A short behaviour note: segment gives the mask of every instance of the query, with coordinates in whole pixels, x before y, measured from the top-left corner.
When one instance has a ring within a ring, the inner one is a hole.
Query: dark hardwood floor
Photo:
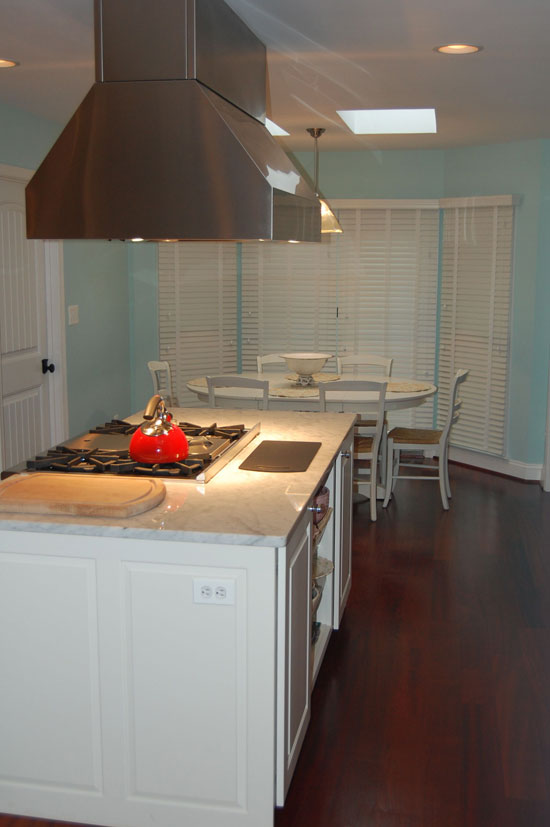
[[[450,512],[442,512],[437,484],[401,481],[387,511],[379,506],[377,523],[370,523],[367,503],[354,508],[354,586],[340,631],[333,635],[312,699],[312,719],[284,809],[275,811],[275,827],[550,827],[550,497],[537,486],[453,465],[450,470],[453,495]],[[0,815],[0,827],[53,827],[54,822]]]
[[[284,809],[276,813],[275,827],[534,827],[550,827],[550,497],[538,486],[452,465],[451,470],[453,497],[450,512],[442,512],[437,484],[400,481],[387,511],[379,507],[377,523],[369,522],[367,504],[356,507],[354,523],[354,583],[342,627],[332,640],[313,695],[313,718]]]

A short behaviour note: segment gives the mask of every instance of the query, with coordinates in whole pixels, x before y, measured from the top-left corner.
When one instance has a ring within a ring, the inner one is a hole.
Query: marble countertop
[[[269,411],[210,408],[173,408],[174,421],[187,421],[206,426],[215,421],[220,425],[243,423],[249,428],[260,421],[261,433],[205,485],[189,481],[165,480],[166,497],[158,506],[142,514],[127,518],[81,517],[55,515],[1,514],[0,530],[26,531],[172,541],[203,542],[266,546],[283,546],[303,509],[317,489],[355,420],[355,414]],[[263,439],[310,441],[323,443],[306,472],[298,473],[271,473],[242,470],[238,467]],[[133,422],[141,422],[141,413],[127,418]]]

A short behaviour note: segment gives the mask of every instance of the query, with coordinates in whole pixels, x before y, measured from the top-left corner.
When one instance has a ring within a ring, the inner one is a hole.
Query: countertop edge
[[[210,422],[214,419],[244,422],[247,428],[260,421],[261,429],[259,436],[240,453],[210,481],[201,485],[167,481],[167,497],[161,504],[139,515],[122,519],[54,515],[5,513],[0,518],[0,530],[6,531],[106,537],[134,540],[158,540],[166,542],[205,543],[265,547],[281,547],[285,545],[312,496],[335,460],[355,421],[355,414],[268,411],[216,408],[174,408],[174,416],[183,421]],[[269,473],[239,470],[239,466],[261,439],[284,439],[322,441],[322,447],[305,473]],[[141,414],[134,414],[128,421],[141,421]]]

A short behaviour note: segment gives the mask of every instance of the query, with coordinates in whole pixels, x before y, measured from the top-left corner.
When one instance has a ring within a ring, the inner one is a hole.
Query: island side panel
[[[275,663],[275,549],[39,534],[23,532],[0,532],[0,576],[7,598],[0,603],[0,650],[3,666],[0,687],[0,731],[3,757],[0,761],[0,811],[119,827],[144,827],[154,822],[165,827],[211,827],[245,825],[268,827],[273,822]],[[195,579],[221,580],[233,588],[235,601],[225,606],[195,603],[193,584]]]
[[[279,588],[277,686],[277,739],[276,762],[276,804],[282,807],[292,778],[311,716],[311,602],[312,580],[311,558],[312,548],[312,521],[310,512],[306,511],[296,528],[286,547],[279,550],[278,582]]]
[[[343,443],[335,465],[334,506],[334,561],[335,565],[334,578],[334,605],[333,628],[339,629],[342,618],[351,588],[352,576],[352,545],[353,491],[353,469],[354,431],[350,432]]]

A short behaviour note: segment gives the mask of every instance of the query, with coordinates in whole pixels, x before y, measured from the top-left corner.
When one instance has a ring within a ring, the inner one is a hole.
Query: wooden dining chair
[[[209,407],[217,407],[216,402],[217,397],[216,392],[216,388],[245,388],[256,389],[260,392],[251,398],[261,403],[257,406],[261,409],[268,410],[269,381],[245,377],[238,375],[223,375],[219,376],[206,376],[209,398]],[[223,401],[227,402],[227,398]]]
[[[371,421],[375,423],[373,432],[367,435],[355,433],[354,440],[354,484],[358,486],[368,485],[370,500],[370,517],[375,522],[377,518],[377,494],[380,445],[384,428],[385,410],[385,400],[387,385],[386,381],[338,380],[331,382],[319,384],[319,407],[320,411],[326,411],[327,395],[336,394],[340,400],[342,392],[376,392],[377,396],[374,401],[376,405],[376,415]],[[383,465],[381,477],[385,476]]]
[[[152,378],[153,384],[154,394],[158,394],[163,397],[167,405],[178,406],[178,401],[173,389],[172,379],[170,366],[167,361],[158,361],[152,360],[147,363]]]
[[[372,354],[351,354],[337,357],[337,372],[340,374],[357,372],[358,367],[360,370],[373,368],[375,373],[379,373],[389,378],[391,374],[393,358],[380,356]]]
[[[393,357],[385,357],[374,354],[356,353],[337,357],[337,373],[342,375],[356,373],[358,369],[375,373],[387,377],[391,376]],[[374,432],[377,422],[371,418],[360,416],[356,422],[356,435],[370,436]],[[385,469],[387,458],[387,434],[388,424],[387,415],[385,415],[383,429],[380,444],[380,466]]]
[[[284,358],[277,354],[267,354],[262,356],[258,355],[257,358],[257,373],[264,373],[263,369],[264,365],[278,365],[279,367],[284,369],[286,365]]]
[[[420,429],[396,427],[389,432],[387,441],[388,455],[386,478],[386,488],[383,507],[387,507],[397,480],[402,479],[425,480],[438,480],[443,508],[448,511],[451,494],[448,470],[448,461],[449,439],[452,427],[459,417],[461,402],[458,397],[459,387],[467,378],[469,371],[460,368],[455,375],[451,389],[448,413],[442,429]],[[437,468],[431,469],[436,473],[406,475],[400,473],[400,468],[413,468],[426,470],[426,466],[401,461],[401,451],[424,451],[429,448],[433,450],[438,459]]]

